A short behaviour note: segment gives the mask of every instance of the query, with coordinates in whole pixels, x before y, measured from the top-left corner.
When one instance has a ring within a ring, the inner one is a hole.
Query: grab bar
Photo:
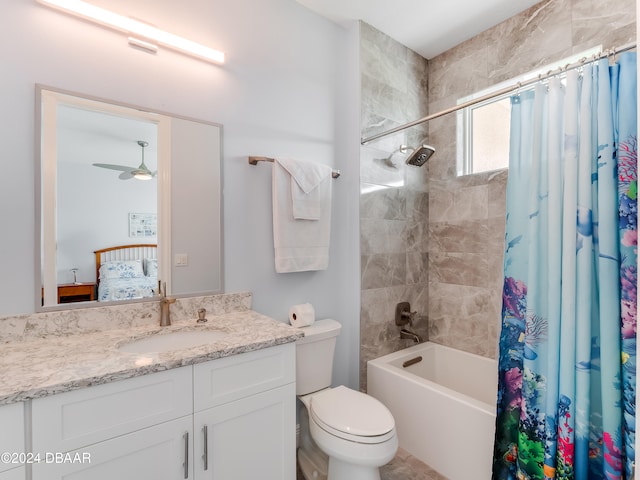
[[[403,368],[406,368],[422,361],[422,356],[417,356],[417,357],[410,359],[402,363]]]
[[[261,161],[274,163],[272,162],[276,161],[272,158],[261,156],[249,156],[248,159],[248,163],[251,165],[257,165],[257,163]],[[340,177],[341,172],[338,170],[333,170],[332,173],[332,178],[336,179],[336,178]]]

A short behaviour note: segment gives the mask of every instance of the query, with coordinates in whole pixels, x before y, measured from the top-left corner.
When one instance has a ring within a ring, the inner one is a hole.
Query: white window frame
[[[474,175],[488,171],[473,171],[473,110],[504,99],[510,97],[515,92],[509,92],[478,103],[457,111],[456,134],[457,156],[457,176]],[[528,81],[552,71],[577,62],[584,58],[589,58],[603,51],[600,45],[582,52],[519,76],[494,85],[489,88],[476,92],[471,95],[458,99],[458,105],[477,99],[514,85]],[[535,85],[530,85],[522,90],[532,89]],[[509,167],[505,164],[504,169]]]

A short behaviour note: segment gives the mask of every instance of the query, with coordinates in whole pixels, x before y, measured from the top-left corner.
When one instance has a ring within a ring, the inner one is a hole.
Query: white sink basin
[[[163,352],[174,350],[200,346],[215,342],[224,338],[229,334],[219,331],[179,331],[165,334],[157,334],[137,340],[121,345],[118,349],[121,351],[131,353],[140,353]]]

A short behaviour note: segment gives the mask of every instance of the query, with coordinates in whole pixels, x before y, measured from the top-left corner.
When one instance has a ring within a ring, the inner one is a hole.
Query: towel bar
[[[248,159],[248,163],[251,165],[257,165],[258,162],[262,161],[274,163],[274,159],[272,158],[261,156],[249,156]],[[338,178],[341,174],[339,170],[334,170],[332,173],[332,178]]]

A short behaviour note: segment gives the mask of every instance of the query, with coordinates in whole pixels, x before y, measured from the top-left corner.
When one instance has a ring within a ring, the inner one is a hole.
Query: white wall
[[[357,362],[353,362],[358,340],[358,228],[357,195],[358,97],[353,82],[357,70],[356,37],[290,0],[94,0],[99,3],[227,52],[228,62],[220,68],[163,49],[155,56],[128,47],[124,36],[45,8],[34,0],[4,0],[0,20],[0,53],[2,101],[0,112],[1,173],[0,178],[0,217],[3,225],[0,240],[3,261],[0,273],[0,314],[33,312],[34,275],[34,83],[38,83],[223,124],[225,291],[250,290],[254,295],[254,309],[284,321],[290,304],[313,302],[320,317],[333,317],[346,325],[337,350],[336,381],[357,386]],[[330,267],[322,272],[279,275],[274,272],[270,198],[270,165],[247,166],[247,155],[289,156],[328,164],[343,171],[343,176],[335,183]]]
[[[189,120],[173,118],[171,122],[171,230],[171,258],[178,254],[187,254],[187,265],[176,266],[173,261],[171,267],[171,293],[175,295],[202,292],[218,292],[223,289],[221,264],[223,260],[221,247],[222,213],[219,202],[222,191],[222,180],[220,176],[222,160],[215,154],[221,150],[222,133],[221,129],[212,125],[193,122]]]
[[[106,136],[100,137],[67,129],[58,129],[58,174],[57,259],[58,283],[69,283],[74,280],[70,268],[78,268],[77,281],[96,282],[94,250],[101,248],[132,243],[157,243],[157,236],[132,239],[129,235],[128,213],[157,213],[157,181],[144,182],[131,180],[123,181],[118,178],[120,172],[94,167],[91,162],[139,165],[140,161],[140,148],[137,144],[123,145]],[[152,170],[156,169],[156,162],[154,157],[147,161]],[[149,138],[155,143],[155,138]]]

